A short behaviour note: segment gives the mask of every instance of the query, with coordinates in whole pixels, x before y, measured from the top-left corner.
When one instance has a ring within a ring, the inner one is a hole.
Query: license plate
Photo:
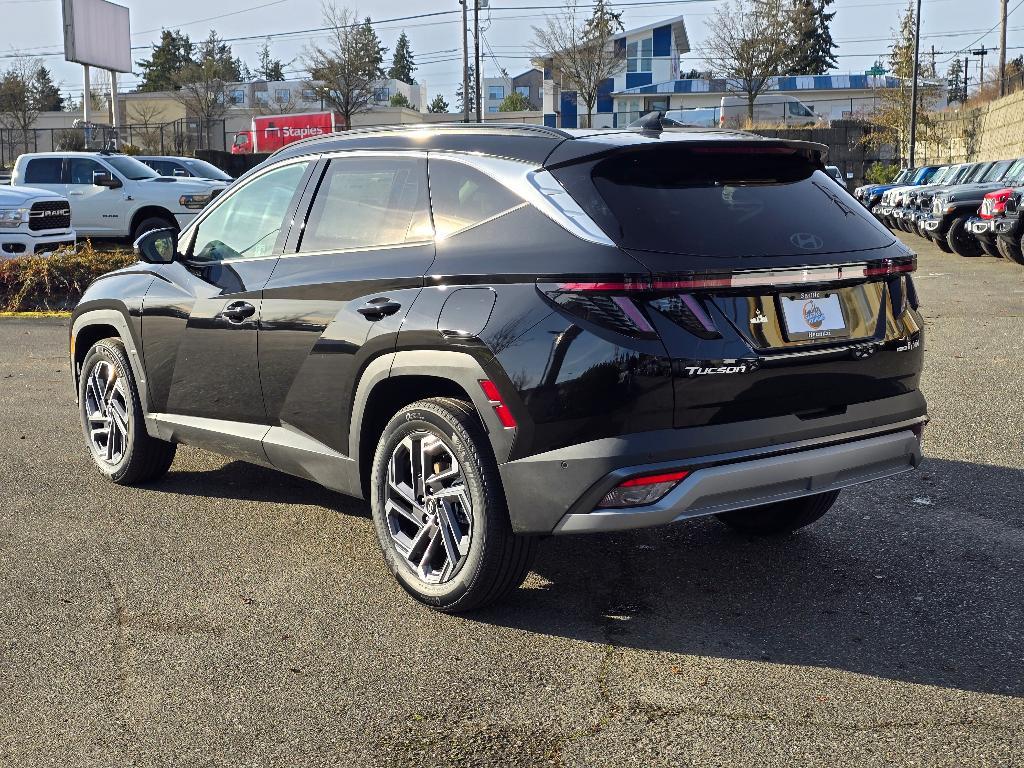
[[[791,341],[812,339],[841,338],[849,336],[849,332],[838,293],[830,292],[805,292],[797,294],[780,295],[779,299],[787,337]]]

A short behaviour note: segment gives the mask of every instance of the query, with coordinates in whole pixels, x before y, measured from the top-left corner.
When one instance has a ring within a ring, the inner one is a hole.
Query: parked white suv
[[[62,196],[42,189],[19,186],[0,187],[0,260],[29,255],[47,255],[63,247],[74,247],[76,242],[76,232],[71,226],[71,209],[68,200]]]
[[[221,182],[160,176],[157,172],[130,156],[105,152],[51,152],[23,154],[17,158],[11,184],[24,184],[64,196],[70,201],[74,226],[80,237],[137,239],[145,231],[163,228],[180,229],[187,225],[208,202],[227,186]]]

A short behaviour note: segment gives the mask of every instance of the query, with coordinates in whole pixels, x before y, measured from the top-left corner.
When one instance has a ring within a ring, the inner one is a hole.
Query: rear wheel
[[[516,589],[527,575],[536,551],[536,539],[513,534],[495,460],[480,421],[469,402],[448,398],[435,398],[417,402],[399,411],[386,426],[374,456],[371,484],[371,509],[377,535],[387,565],[402,587],[417,600],[444,611],[455,613],[480,608],[499,599]]]
[[[965,257],[976,257],[981,255],[982,249],[974,235],[967,230],[966,226],[970,217],[962,216],[954,219],[945,240],[952,252]]]
[[[1020,265],[1024,265],[1024,254],[1020,241],[1011,241],[1005,238],[1000,237],[997,241],[1000,253],[1005,258]]]
[[[839,494],[839,490],[718,514],[717,518],[730,528],[745,533],[759,535],[766,535],[790,533],[811,524],[821,518],[833,505]]]
[[[163,476],[171,466],[177,445],[151,437],[146,430],[138,389],[122,342],[116,338],[106,338],[94,344],[84,358],[79,384],[79,404],[83,432],[92,457],[99,470],[114,483],[128,485],[147,482]]]

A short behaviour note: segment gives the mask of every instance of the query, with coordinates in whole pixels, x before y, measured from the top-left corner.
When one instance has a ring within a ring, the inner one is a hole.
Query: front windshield
[[[1010,168],[1002,179],[1009,185],[1015,186],[1024,181],[1024,159],[1019,159],[1014,161]]]
[[[982,181],[987,182],[994,182],[1002,179],[1011,165],[1011,161],[1002,161],[994,164],[985,175]]]
[[[952,185],[958,183],[966,174],[970,166],[966,164],[961,164],[952,167],[951,171],[943,182],[943,185]]]
[[[991,168],[991,163],[982,163],[975,166],[965,177],[962,183],[966,184],[975,182],[982,178],[987,171]]]
[[[159,177],[158,173],[148,166],[137,160],[131,157],[125,156],[107,156],[103,158],[121,174],[130,180],[140,180]]]
[[[229,181],[233,178],[212,164],[206,161],[198,159],[185,159],[183,162],[194,175],[198,177]]]
[[[945,166],[938,169],[938,170],[932,178],[930,184],[941,184],[950,174],[952,170],[952,166]]]

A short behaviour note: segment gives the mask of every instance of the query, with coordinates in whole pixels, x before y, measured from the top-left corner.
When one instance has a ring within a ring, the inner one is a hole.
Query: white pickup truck
[[[80,237],[137,239],[145,231],[164,228],[180,229],[187,225],[205,205],[228,186],[222,182],[160,176],[156,171],[130,156],[107,152],[57,152],[23,154],[16,159],[11,184],[23,184],[64,196],[70,201],[73,225]]]
[[[47,255],[63,247],[75,247],[77,235],[71,225],[71,211],[69,201],[62,196],[42,189],[17,186],[0,187],[0,260],[29,255]]]

